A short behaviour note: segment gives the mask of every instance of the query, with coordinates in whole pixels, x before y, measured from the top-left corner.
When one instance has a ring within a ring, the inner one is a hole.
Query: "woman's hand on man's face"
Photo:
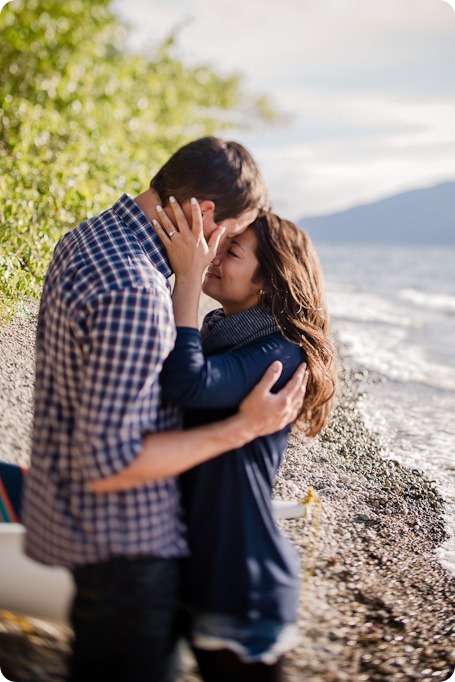
[[[177,277],[194,278],[202,279],[202,275],[216,254],[221,237],[225,230],[225,227],[219,227],[211,234],[207,243],[203,231],[203,220],[199,204],[196,199],[191,199],[190,203],[191,217],[191,227],[181,205],[171,196],[169,204],[174,216],[175,222],[172,221],[162,207],[158,206],[157,211],[160,220],[153,220],[156,232],[166,250],[171,265]]]

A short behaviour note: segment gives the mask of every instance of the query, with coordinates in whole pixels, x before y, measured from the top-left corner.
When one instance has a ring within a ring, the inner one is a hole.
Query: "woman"
[[[273,359],[283,363],[282,382],[286,381],[305,357],[310,372],[307,394],[299,416],[299,425],[308,436],[315,436],[326,423],[335,386],[333,350],[328,334],[328,320],[320,268],[309,238],[293,224],[268,213],[257,219],[244,233],[224,240],[203,281],[202,290],[223,306],[206,316],[201,334],[196,327],[201,273],[193,262],[188,266],[189,249],[182,236],[189,229],[176,207],[180,235],[166,236],[174,229],[163,215],[164,233],[158,229],[177,277],[173,295],[177,335],[176,346],[164,365],[161,377],[164,398],[185,408],[186,427],[217,420],[236,410],[238,405]],[[191,556],[184,571],[184,604],[190,615],[190,637],[203,679],[207,682],[229,680],[280,680],[281,654],[295,643],[291,624],[295,622],[298,597],[298,560],[293,546],[280,534],[273,517],[271,504],[273,480],[286,447],[288,428],[197,466],[180,477],[186,512]]]
[[[161,377],[164,399],[184,407],[186,427],[210,422],[231,414],[275,359],[284,366],[276,390],[282,386],[305,358],[310,372],[306,394],[296,425],[308,436],[315,436],[327,421],[335,386],[334,352],[328,336],[328,318],[324,298],[322,276],[314,250],[307,236],[291,223],[268,213],[258,218],[245,232],[225,239],[208,269],[201,289],[223,306],[205,317],[202,333],[198,331],[198,309],[203,271],[207,265],[208,250],[202,235],[202,220],[196,201],[192,204],[192,229],[178,203],[171,201],[178,232],[164,211],[160,213],[162,225],[154,223],[176,275],[173,297],[177,336],[176,345],[165,364]],[[205,682],[282,680],[282,654],[295,644],[295,623],[298,598],[298,557],[293,545],[282,536],[273,518],[271,502],[273,481],[286,447],[289,428],[258,439],[193,468],[180,477],[191,553],[184,570],[184,605],[188,618],[189,637]]]

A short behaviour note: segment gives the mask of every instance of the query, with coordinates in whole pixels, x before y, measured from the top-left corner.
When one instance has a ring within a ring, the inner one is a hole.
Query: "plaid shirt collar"
[[[138,241],[148,257],[159,272],[167,279],[173,274],[164,248],[161,243],[152,226],[139,206],[134,201],[129,194],[124,193],[114,205],[113,210],[124,224],[133,231]]]

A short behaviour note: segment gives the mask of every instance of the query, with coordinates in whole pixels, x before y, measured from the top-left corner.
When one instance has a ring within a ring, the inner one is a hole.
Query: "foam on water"
[[[422,470],[437,486],[446,503],[446,527],[450,537],[437,551],[440,562],[455,575],[455,426],[454,421],[455,405],[455,282],[452,275],[455,258],[455,249],[380,247],[327,246],[319,249],[326,277],[329,303],[334,330],[355,367],[367,371],[370,379],[360,406],[367,426],[379,436],[385,453],[409,467]]]
[[[426,292],[419,291],[412,289],[405,289],[399,292],[399,296],[402,300],[409,301],[417,305],[436,310],[453,314],[455,314],[455,297],[441,294],[430,294]]]
[[[389,302],[379,295],[372,293],[361,291],[352,287],[336,284],[328,293],[329,305],[332,318],[347,320],[389,324],[406,327],[419,327],[421,323],[402,311],[391,305]]]
[[[425,387],[414,384],[410,392],[411,386],[385,381],[367,387],[359,406],[368,428],[378,434],[384,449],[384,453],[407,467],[423,471],[430,480],[434,481],[446,504],[445,521],[449,539],[436,551],[440,562],[455,575],[455,485],[454,481],[455,467],[455,425],[452,417],[455,407],[453,395],[446,392],[437,393]]]
[[[353,358],[366,369],[378,372],[390,380],[417,383],[443,390],[455,391],[455,368],[429,361],[424,348],[410,343],[406,329],[402,327],[389,326],[387,330],[379,329],[375,325],[367,324],[360,325],[339,320],[335,318],[335,327],[342,344],[348,347]]]

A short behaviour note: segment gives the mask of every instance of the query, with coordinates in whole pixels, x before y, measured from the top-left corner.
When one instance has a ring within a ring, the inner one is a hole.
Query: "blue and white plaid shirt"
[[[146,433],[181,429],[181,416],[178,409],[161,403],[159,375],[164,361],[174,345],[175,331],[170,293],[167,281],[171,271],[163,249],[149,222],[137,204],[126,193],[111,209],[83,223],[63,237],[57,246],[47,274],[41,302],[37,333],[35,403],[31,465],[25,489],[23,514],[26,527],[26,553],[39,562],[70,567],[106,560],[115,556],[137,556],[178,557],[188,553],[178,487],[175,478],[162,479],[125,492],[97,495],[87,489],[87,481],[119,472],[136,457]]]

